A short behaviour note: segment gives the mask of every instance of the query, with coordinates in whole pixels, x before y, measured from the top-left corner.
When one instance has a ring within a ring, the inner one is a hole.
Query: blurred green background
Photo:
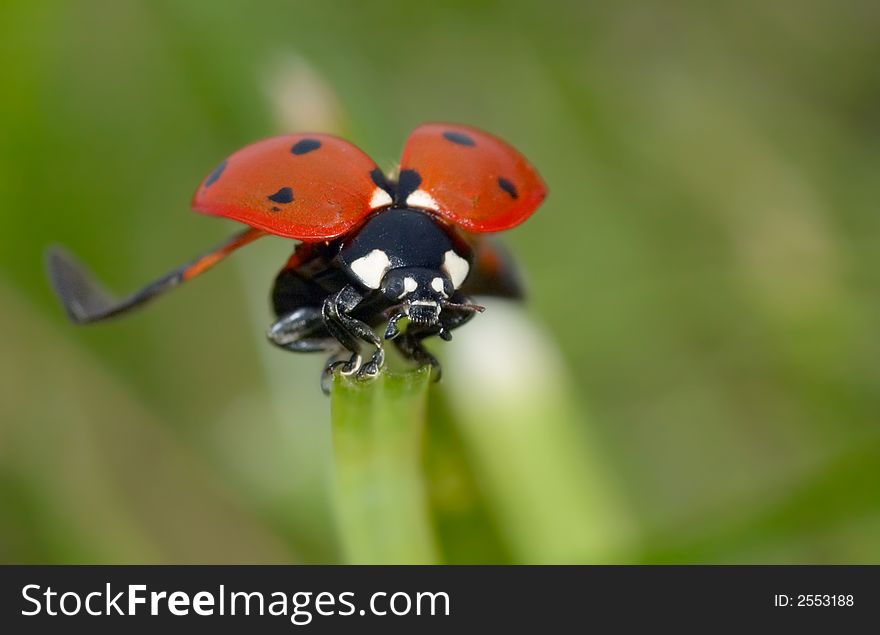
[[[490,130],[519,147],[541,171],[552,193],[535,217],[505,236],[528,276],[531,298],[522,321],[554,362],[581,438],[582,461],[610,484],[603,494],[626,522],[625,543],[582,559],[634,562],[880,562],[880,5],[875,2],[515,2],[464,0],[445,2],[6,1],[0,9],[0,455],[0,561],[15,562],[335,562],[342,558],[331,509],[329,403],[316,387],[322,359],[276,351],[264,342],[270,282],[290,250],[289,241],[266,239],[129,319],[89,329],[67,324],[44,279],[41,251],[51,242],[66,244],[118,292],[131,290],[227,236],[236,225],[187,211],[194,187],[224,155],[260,137],[298,130],[329,130],[344,135],[390,169],[409,130],[426,119],[458,121]],[[525,471],[517,479],[541,489],[543,474]],[[494,421],[499,451],[504,451],[505,422]],[[449,401],[473,399],[448,382]],[[511,560],[490,550],[479,561]],[[493,328],[492,310],[476,319]],[[480,435],[480,417],[465,422]]]

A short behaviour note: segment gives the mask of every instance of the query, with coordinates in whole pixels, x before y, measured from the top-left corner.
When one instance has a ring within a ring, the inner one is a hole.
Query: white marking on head
[[[444,280],[439,277],[435,277],[431,283],[431,287],[437,292],[441,294],[445,297],[446,295],[444,288]]]
[[[428,192],[418,189],[409,195],[406,200],[407,205],[414,208],[428,209],[436,211],[439,210],[439,205]]]
[[[377,209],[391,205],[393,201],[390,195],[383,189],[377,186],[372,195],[369,205],[370,209]]]
[[[351,269],[368,288],[377,289],[380,287],[383,277],[390,267],[390,261],[385,252],[379,249],[374,249],[369,253],[351,263]]]
[[[469,265],[467,261],[452,250],[448,250],[445,254],[444,259],[443,269],[450,279],[454,287],[458,289],[466,278],[469,272]]]
[[[404,290],[400,297],[413,292],[418,288],[418,282],[413,278],[408,276],[404,278]]]

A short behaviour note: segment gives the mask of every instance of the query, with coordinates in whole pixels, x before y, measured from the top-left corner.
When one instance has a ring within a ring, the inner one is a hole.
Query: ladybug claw
[[[329,360],[322,373],[320,385],[323,393],[329,396],[331,389],[333,376],[337,373],[343,376],[351,376],[357,373],[362,363],[362,359],[360,355],[355,353],[346,361],[334,360],[334,356]]]
[[[368,380],[377,377],[384,363],[384,352],[381,348],[377,348],[373,355],[367,363],[360,367],[357,373],[357,378],[360,380]]]
[[[355,354],[346,362],[337,362],[334,366],[338,367],[338,372],[344,376],[350,376],[355,374],[362,365],[362,359],[359,354]]]
[[[373,379],[379,375],[380,368],[375,362],[371,361],[359,368],[357,375],[359,380],[368,380]]]
[[[361,366],[362,362],[362,357],[358,354],[354,354],[346,361],[333,361],[328,364],[324,370],[325,375],[332,375],[338,372],[341,376],[350,376],[356,373]]]

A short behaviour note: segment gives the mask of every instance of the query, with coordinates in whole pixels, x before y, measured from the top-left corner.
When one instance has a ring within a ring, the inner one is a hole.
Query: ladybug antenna
[[[485,307],[472,303],[456,303],[445,301],[442,305],[444,309],[450,309],[473,313],[481,313],[485,311]]]
[[[206,271],[237,249],[264,235],[261,230],[250,228],[237,234],[218,247],[187,264],[177,268],[124,299],[118,300],[108,293],[89,271],[71,255],[60,247],[50,247],[46,253],[46,266],[52,288],[61,301],[71,321],[80,324],[103,320],[123,313],[140,306],[160,294]]]

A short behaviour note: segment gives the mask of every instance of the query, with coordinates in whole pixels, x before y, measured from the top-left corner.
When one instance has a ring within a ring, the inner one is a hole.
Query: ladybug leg
[[[298,308],[273,323],[267,331],[267,337],[270,342],[286,350],[297,352],[309,352],[333,350],[338,347],[338,341],[331,337],[327,337],[321,308],[307,306]]]
[[[340,374],[348,376],[354,373],[361,365],[361,358],[360,354],[352,354],[348,360],[341,360],[339,351],[329,357],[322,373],[320,384],[322,392],[326,395],[329,395],[333,377],[337,370]]]
[[[425,349],[423,342],[425,338],[436,335],[447,341],[452,339],[451,331],[466,323],[478,312],[482,311],[482,307],[471,304],[467,298],[460,294],[456,294],[444,308],[441,314],[439,327],[429,327],[424,330],[410,323],[405,333],[400,333],[396,326],[396,315],[391,318],[385,337],[393,340],[397,348],[403,356],[421,366],[430,365],[434,373],[433,380],[438,382],[442,374],[441,366],[437,358]]]
[[[322,308],[322,313],[325,327],[340,344],[352,354],[348,362],[334,363],[328,366],[329,372],[334,372],[338,368],[344,374],[350,374],[358,371],[358,378],[368,378],[376,376],[384,362],[384,352],[381,341],[369,325],[349,315],[365,297],[350,284],[340,291],[326,299]],[[361,368],[360,341],[364,341],[377,347],[368,363]]]
[[[392,313],[388,321],[384,335],[384,339],[389,340],[393,339],[400,335],[400,331],[397,325],[398,322],[406,316],[404,311],[396,309],[396,312]]]
[[[420,366],[430,365],[432,369],[434,381],[439,381],[442,371],[440,363],[435,356],[434,356],[423,347],[423,340],[427,337],[438,333],[435,329],[429,332],[414,332],[408,330],[393,340],[396,347],[403,357],[414,362]]]
[[[332,381],[334,374],[339,366],[348,363],[339,359],[340,353],[337,351],[328,358],[321,376],[320,383],[321,390],[324,395],[329,396],[331,391]]]
[[[385,353],[383,348],[380,347],[375,349],[369,361],[360,368],[358,372],[358,379],[370,379],[376,377],[384,364]]]
[[[442,312],[440,317],[441,327],[438,335],[446,341],[450,341],[452,337],[451,331],[471,320],[476,312],[482,311],[482,306],[479,309],[473,308],[477,305],[471,305],[467,299],[463,297],[453,297],[454,303],[447,304]]]

